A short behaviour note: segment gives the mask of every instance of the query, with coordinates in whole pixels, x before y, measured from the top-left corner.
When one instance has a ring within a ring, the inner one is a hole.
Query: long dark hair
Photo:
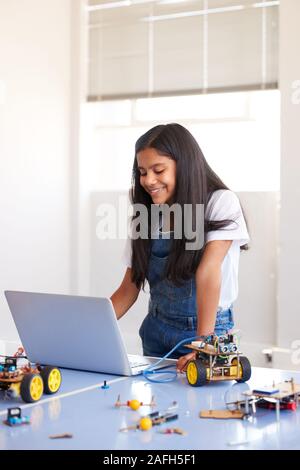
[[[196,140],[188,130],[179,124],[173,123],[165,125],[158,125],[148,131],[137,140],[135,147],[135,156],[132,174],[132,186],[130,192],[130,196],[132,204],[144,204],[148,210],[148,226],[150,232],[150,223],[152,199],[140,184],[140,174],[137,161],[137,154],[141,151],[151,147],[160,154],[176,161],[176,179],[175,192],[173,200],[183,208],[184,204],[191,204],[193,212],[197,204],[204,204],[205,211],[210,198],[214,191],[221,189],[229,189],[214,172],[208,164]],[[183,280],[191,278],[195,273],[201,259],[203,250],[185,250],[186,239],[183,232],[182,239],[173,239],[167,263],[165,277],[179,286]],[[149,231],[148,239],[139,238],[131,240],[132,252],[132,280],[138,288],[143,287],[147,276],[148,265],[151,252],[151,236]],[[205,233],[210,231],[223,229],[230,224],[232,220],[213,221],[205,220],[204,227]],[[248,249],[247,244],[240,249]]]

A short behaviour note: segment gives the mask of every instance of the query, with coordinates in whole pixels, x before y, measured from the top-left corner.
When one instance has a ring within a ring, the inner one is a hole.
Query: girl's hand
[[[196,352],[192,352],[188,354],[183,356],[182,356],[178,359],[176,367],[177,367],[177,371],[182,372],[184,372],[186,369],[187,363],[192,360],[195,360],[196,358]]]

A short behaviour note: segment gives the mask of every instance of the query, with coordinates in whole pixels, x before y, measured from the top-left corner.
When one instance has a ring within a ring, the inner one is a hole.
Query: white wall
[[[300,123],[300,66],[299,55],[300,33],[299,25],[300,11],[300,0],[285,0],[280,2],[280,88],[282,100],[281,105],[281,210],[280,215],[279,264],[278,303],[278,323],[277,342],[280,347],[290,347],[293,340],[300,338],[299,280],[300,262],[300,225],[299,218],[300,186],[299,182],[300,172],[300,139],[299,135]],[[294,88],[295,84],[298,89]]]
[[[71,4],[74,0],[0,0],[0,85],[0,188],[0,209],[1,219],[0,242],[0,339],[17,340],[17,334],[9,313],[3,293],[4,289],[12,289],[68,293],[70,286],[70,249],[71,245],[70,220],[70,96]]]
[[[234,307],[236,326],[240,330],[241,340],[241,350],[250,358],[252,365],[263,366],[270,366],[265,360],[262,350],[274,346],[276,342],[277,280],[278,273],[277,268],[278,224],[279,208],[278,209],[279,192],[241,192],[238,193],[248,221],[250,232],[250,250],[242,252],[240,257],[239,280],[239,295]]]

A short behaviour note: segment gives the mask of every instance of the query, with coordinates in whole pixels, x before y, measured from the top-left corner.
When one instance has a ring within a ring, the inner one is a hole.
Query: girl
[[[198,144],[188,130],[178,124],[168,124],[154,127],[139,138],[136,143],[131,192],[132,204],[142,204],[147,207],[150,221],[151,217],[151,205],[178,204],[183,208],[184,204],[190,204],[194,211],[197,204],[203,204],[205,217],[204,229],[205,243],[201,249],[187,250],[185,234],[179,239],[173,237],[174,217],[162,220],[155,237],[149,228],[149,237],[132,239],[126,250],[127,268],[123,281],[111,298],[118,319],[122,317],[133,304],[147,281],[150,287],[150,297],[148,313],[141,326],[139,333],[142,340],[144,355],[161,357],[171,350],[178,342],[189,337],[226,334],[234,326],[232,307],[238,292],[238,274],[239,254],[241,249],[246,249],[249,238],[244,216],[237,196],[228,189],[207,163]],[[173,353],[172,357],[179,358],[177,366],[179,370],[184,370],[188,361],[196,357],[194,352],[186,354],[188,350],[182,346]]]

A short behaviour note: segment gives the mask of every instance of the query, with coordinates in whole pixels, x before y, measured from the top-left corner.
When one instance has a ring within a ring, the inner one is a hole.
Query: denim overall
[[[163,277],[164,272],[172,240],[164,238],[160,231],[158,239],[151,239],[151,253],[148,270],[148,280],[150,288],[150,297],[148,313],[141,326],[139,332],[142,342],[144,355],[162,357],[167,353],[181,340],[191,337],[196,336],[197,322],[196,290],[195,277],[183,282],[180,287],[175,286],[172,282]],[[225,334],[234,326],[233,319],[232,308],[217,311],[215,330],[215,334],[220,335]],[[177,358],[190,352],[191,351],[181,345],[170,357]]]

